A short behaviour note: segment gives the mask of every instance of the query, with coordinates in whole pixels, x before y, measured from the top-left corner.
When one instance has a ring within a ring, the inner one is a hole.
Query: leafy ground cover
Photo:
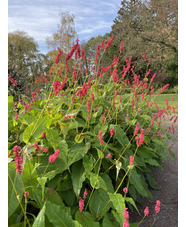
[[[8,194],[9,198],[9,226],[61,226],[106,226],[139,226],[149,214],[149,208],[144,206],[144,214],[142,220],[137,223],[130,223],[129,213],[134,209],[139,212],[137,205],[142,202],[144,198],[153,199],[149,188],[157,189],[157,184],[153,175],[154,166],[162,170],[162,160],[167,161],[170,155],[174,157],[173,151],[167,149],[166,139],[170,138],[174,139],[174,125],[177,121],[178,117],[176,113],[177,106],[166,99],[163,108],[154,101],[155,96],[159,97],[164,90],[168,88],[169,83],[155,93],[152,84],[156,74],[150,75],[151,70],[147,68],[147,73],[141,76],[136,74],[132,65],[132,55],[129,59],[125,58],[125,63],[121,72],[119,72],[119,63],[124,61],[118,57],[114,57],[112,64],[105,67],[101,67],[101,59],[114,39],[114,35],[97,48],[95,59],[91,66],[87,68],[86,59],[83,48],[82,51],[77,40],[71,51],[65,57],[66,74],[62,76],[60,70],[56,73],[50,72],[50,76],[44,86],[36,81],[37,88],[32,90],[27,88],[28,96],[22,96],[18,102],[14,102],[13,97],[9,95],[9,139],[8,148],[9,162],[8,166],[9,188]],[[155,200],[154,205],[155,220],[160,211],[161,200]],[[75,55],[74,60],[73,75],[67,73],[69,69],[68,62]],[[55,63],[57,65],[63,53],[59,48]],[[132,89],[130,93],[125,92],[126,85]],[[9,76],[13,86],[17,86],[16,82]],[[172,115],[169,119],[170,123],[167,127],[167,117]],[[157,115],[153,111],[153,105],[157,109]],[[109,78],[106,84],[104,78]],[[120,51],[124,50],[120,46]]]

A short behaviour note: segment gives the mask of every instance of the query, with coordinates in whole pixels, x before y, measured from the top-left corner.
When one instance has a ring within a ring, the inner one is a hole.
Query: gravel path
[[[145,218],[145,221],[139,226],[150,227],[154,219],[155,215],[154,207],[155,209],[156,199],[161,201],[160,211],[157,216],[156,223],[152,226],[157,227],[178,227],[178,142],[176,141],[172,148],[172,149],[175,154],[175,159],[171,156],[167,163],[163,161],[163,171],[158,170],[160,169],[155,169],[154,175],[158,186],[159,186],[160,190],[156,190],[150,189],[153,197],[153,201],[149,201],[145,198],[143,206],[138,206],[141,216],[139,216],[137,212],[134,210],[130,216],[130,223],[139,222],[142,218],[144,209],[147,205],[149,208],[149,216]],[[178,122],[175,126],[175,132],[176,138],[178,141]],[[173,141],[168,141],[168,144],[171,145]]]

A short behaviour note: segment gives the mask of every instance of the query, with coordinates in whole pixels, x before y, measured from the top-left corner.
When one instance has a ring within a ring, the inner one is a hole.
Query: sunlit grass
[[[158,96],[156,95],[154,99],[153,94],[149,100],[152,98],[157,105],[158,105],[159,109],[163,109],[164,106],[166,109],[166,104],[165,99],[169,100],[168,101],[169,106],[171,106],[172,108],[172,106],[176,107],[178,104],[178,94],[162,94]],[[153,112],[157,112],[157,110],[155,106],[153,104]],[[178,113],[178,107],[175,111],[175,113]],[[173,101],[172,99],[173,96]]]

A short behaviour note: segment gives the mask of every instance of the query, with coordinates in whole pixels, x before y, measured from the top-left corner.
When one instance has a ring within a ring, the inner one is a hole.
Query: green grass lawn
[[[172,106],[176,107],[178,104],[178,94],[160,94],[159,96],[155,96],[155,100],[153,94],[150,98],[149,96],[149,102],[152,98],[154,100],[160,109],[163,109],[164,106],[166,110],[166,104],[165,99],[169,100],[168,101],[169,106],[171,106],[172,108]],[[153,104],[153,112],[157,112],[156,108]],[[175,113],[178,113],[178,107],[175,111]],[[173,96],[174,100],[173,102],[172,98]]]

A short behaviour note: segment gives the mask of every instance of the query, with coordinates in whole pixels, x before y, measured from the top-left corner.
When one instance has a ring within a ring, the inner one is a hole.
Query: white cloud
[[[50,35],[57,30],[57,25],[59,22],[59,15],[58,17],[60,11],[68,11],[76,15],[75,21],[75,25],[78,36],[80,40],[86,40],[94,36],[101,34],[104,32],[110,32],[113,21],[117,14],[117,12],[120,6],[120,0],[105,0],[101,1],[97,0],[53,0],[9,0],[8,11],[8,31],[12,32],[16,30],[22,30],[28,33],[35,39],[38,44],[44,48],[46,36]]]

